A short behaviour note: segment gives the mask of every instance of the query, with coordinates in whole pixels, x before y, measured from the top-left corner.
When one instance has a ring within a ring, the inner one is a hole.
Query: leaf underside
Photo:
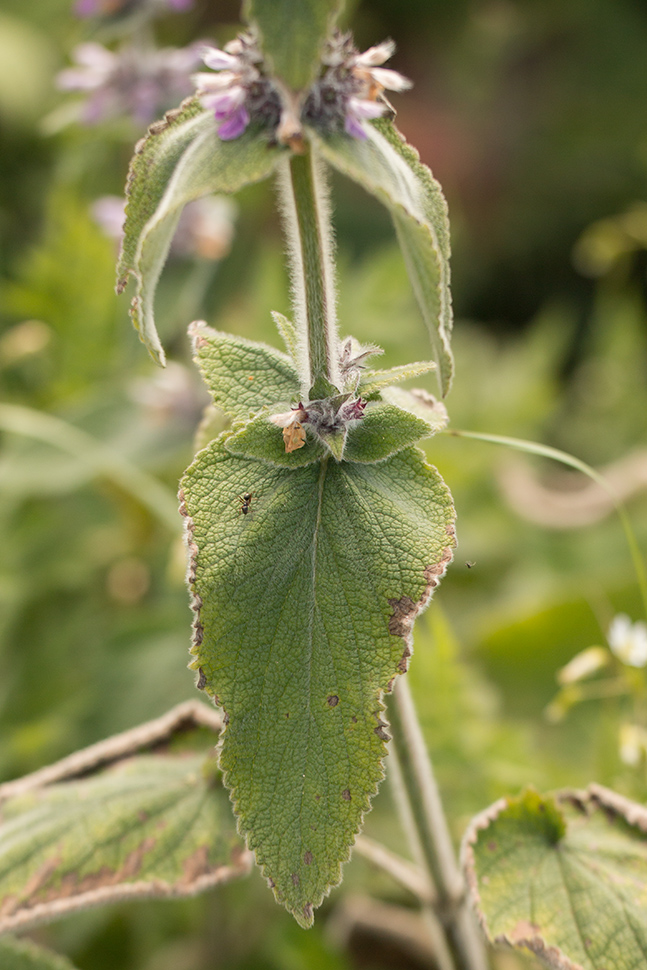
[[[248,872],[249,860],[236,833],[227,798],[215,775],[213,762],[205,763],[204,754],[183,756],[141,755],[87,779],[56,784],[7,799],[0,808],[0,931],[29,926],[98,904],[127,898],[187,896]]]
[[[328,164],[355,181],[386,205],[391,213],[414,292],[428,329],[439,371],[439,383],[444,397],[450,389],[453,372],[453,359],[450,347],[452,320],[449,265],[450,245],[447,207],[439,185],[390,121],[381,119],[366,126],[367,140],[354,139],[342,134],[321,135],[309,132],[316,150]]]
[[[473,820],[464,842],[463,855],[467,876],[479,916],[490,940],[535,953],[548,967],[571,970],[644,970],[647,958],[647,809],[597,785],[591,785],[586,792],[560,792],[553,799],[529,790],[519,798],[502,800]]]
[[[225,142],[218,138],[215,122],[210,112],[202,110],[197,99],[190,99],[180,111],[167,114],[165,121],[152,126],[147,137],[141,142],[131,164],[127,186],[128,199],[122,251],[118,267],[118,290],[122,291],[131,273],[136,279],[136,291],[131,306],[131,314],[134,324],[153,359],[163,365],[165,357],[154,323],[153,304],[156,287],[182,210],[189,202],[210,194],[232,193],[269,176],[286,150],[268,142],[266,138],[251,126],[239,138]]]
[[[181,493],[191,556],[189,580],[196,613],[193,666],[200,669],[207,689],[226,712],[229,721],[222,737],[220,763],[239,818],[239,825],[275,893],[303,926],[311,926],[314,909],[341,876],[341,870],[383,773],[382,760],[386,752],[382,694],[408,662],[412,619],[427,601],[452,554],[454,514],[450,495],[436,471],[425,464],[418,449],[408,448],[378,464],[337,463],[329,459],[291,470],[229,454],[221,439],[201,451],[183,479]],[[248,514],[241,514],[240,495],[251,494]]]

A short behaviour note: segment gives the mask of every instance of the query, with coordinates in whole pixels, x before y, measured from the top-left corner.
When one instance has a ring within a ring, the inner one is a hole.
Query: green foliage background
[[[646,219],[629,233],[621,216],[647,193],[647,77],[644,71],[647,10],[631,0],[402,0],[365,0],[352,13],[360,48],[392,35],[400,46],[393,65],[417,82],[412,93],[399,101],[399,124],[445,187],[453,222],[456,381],[447,402],[452,426],[542,440],[599,466],[644,446],[647,428]],[[67,0],[3,1],[0,11],[0,251],[2,255],[0,369],[3,402],[48,412],[76,426],[166,485],[171,506],[179,477],[189,462],[205,396],[189,355],[186,325],[198,316],[221,329],[279,345],[269,310],[290,311],[280,235],[268,186],[243,192],[233,252],[216,269],[179,260],[167,265],[158,294],[158,323],[173,367],[163,374],[148,360],[127,317],[127,300],[113,295],[115,249],[90,219],[89,206],[98,195],[121,193],[133,142],[142,134],[124,119],[90,130],[72,126],[45,136],[42,121],[64,100],[53,88],[53,76],[89,29],[72,18]],[[580,649],[601,641],[609,620],[619,609],[639,618],[638,594],[620,527],[612,516],[586,528],[551,532],[525,521],[510,509],[497,484],[508,455],[489,445],[440,435],[426,449],[455,494],[460,548],[432,607],[418,624],[410,676],[457,838],[473,812],[532,781],[540,790],[597,780],[640,800],[647,797],[645,766],[626,768],[618,758],[617,727],[634,714],[621,697],[580,705],[562,724],[549,724],[541,713],[555,692],[555,671]],[[188,663],[189,622],[179,518],[154,513],[106,466],[98,476],[82,450],[77,455],[14,433],[2,433],[0,454],[0,778],[13,778],[196,695]],[[311,933],[305,935],[275,903],[257,875],[194,901],[110,907],[38,931],[36,938],[68,956],[80,970],[178,970],[381,967],[379,948],[338,947],[326,929],[350,893],[371,891],[386,901],[412,902],[357,858]],[[349,182],[335,179],[341,331],[385,347],[384,368],[428,357],[427,339],[385,211]],[[200,36],[225,40],[235,30],[237,4],[198,3],[192,13],[159,21],[159,40],[180,45]],[[367,832],[404,851],[386,782],[368,820]],[[629,503],[641,548],[647,548],[647,492]]]

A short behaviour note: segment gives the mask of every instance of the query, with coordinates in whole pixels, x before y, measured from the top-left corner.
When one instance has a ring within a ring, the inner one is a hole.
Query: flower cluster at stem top
[[[385,89],[400,92],[410,88],[410,82],[399,73],[380,66],[393,55],[395,47],[392,41],[386,41],[361,53],[357,51],[349,34],[337,34],[331,39],[322,58],[322,71],[308,91],[295,96],[266,73],[261,52],[254,34],[250,32],[240,35],[222,49],[208,47],[203,50],[203,62],[216,73],[201,72],[193,76],[203,108],[214,112],[220,139],[231,140],[240,136],[250,123],[259,124],[271,131],[278,141],[292,143],[301,137],[301,122],[327,133],[344,131],[359,140],[368,137],[363,123],[393,110],[384,95]]]

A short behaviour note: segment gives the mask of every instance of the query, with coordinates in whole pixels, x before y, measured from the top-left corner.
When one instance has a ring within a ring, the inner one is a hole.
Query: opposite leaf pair
[[[387,739],[382,694],[407,667],[413,619],[427,603],[453,552],[455,514],[447,487],[411,441],[434,432],[427,422],[386,402],[375,402],[349,432],[343,460],[337,461],[319,439],[308,440],[306,447],[287,454],[280,430],[267,419],[279,402],[290,402],[299,392],[299,379],[290,358],[267,347],[197,326],[193,330],[198,364],[217,404],[236,424],[200,452],[182,480],[181,496],[191,558],[189,580],[196,615],[192,666],[200,672],[199,684],[223,707],[227,724],[221,739],[220,762],[244,834],[277,897],[305,927],[330,887],[336,884],[381,777]],[[399,372],[364,372],[367,388],[400,378]],[[241,515],[240,495],[247,497],[248,514]]]

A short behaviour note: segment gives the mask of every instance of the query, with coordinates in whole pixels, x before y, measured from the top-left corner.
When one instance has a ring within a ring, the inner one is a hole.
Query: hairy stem
[[[310,399],[325,397],[338,392],[338,342],[335,313],[335,298],[333,278],[332,240],[326,182],[323,167],[311,150],[304,154],[292,156],[279,181],[291,265],[294,302],[301,342],[304,348],[304,360],[302,366],[302,381]]]
[[[456,967],[460,970],[487,970],[488,964],[485,948],[475,917],[467,902],[463,878],[458,865],[437,786],[406,677],[397,677],[390,713],[393,730],[393,739],[402,783],[410,808],[410,822],[415,828],[412,838],[413,846],[417,844],[426,868],[429,872],[437,893],[436,911],[445,929]]]

